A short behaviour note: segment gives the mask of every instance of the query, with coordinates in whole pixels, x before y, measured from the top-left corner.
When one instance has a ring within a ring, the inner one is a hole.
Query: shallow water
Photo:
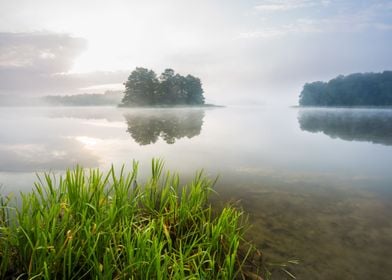
[[[4,193],[30,190],[35,179],[35,172],[50,171],[60,173],[78,163],[86,167],[108,168],[112,163],[118,166],[125,163],[129,166],[133,159],[139,160],[142,168],[141,176],[148,174],[151,157],[165,158],[167,168],[178,171],[185,181],[193,175],[196,170],[204,169],[206,174],[212,177],[220,175],[216,188],[218,192],[213,201],[237,201],[249,215],[252,227],[248,234],[270,260],[300,259],[301,263],[291,269],[299,279],[389,279],[392,272],[392,171],[392,109],[314,109],[255,107],[192,109],[124,109],[108,107],[84,108],[0,108],[0,182]],[[276,274],[276,278],[283,278],[281,274]]]

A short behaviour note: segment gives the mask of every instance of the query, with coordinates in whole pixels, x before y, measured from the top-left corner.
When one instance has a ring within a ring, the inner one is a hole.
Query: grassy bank
[[[243,213],[229,206],[214,214],[208,202],[208,197],[212,190],[213,182],[206,178],[200,172],[187,186],[180,186],[178,175],[163,172],[163,165],[161,161],[153,161],[151,178],[143,185],[138,184],[137,175],[138,165],[134,163],[133,170],[128,173],[122,169],[118,174],[112,169],[105,174],[97,170],[85,170],[79,167],[69,171],[60,179],[47,174],[38,179],[33,192],[21,195],[21,200],[17,208],[7,197],[1,197],[0,216],[0,279],[6,279],[93,279],[261,279],[257,274],[263,273],[255,269],[262,267],[260,263],[254,263],[257,251],[243,240],[244,228]]]

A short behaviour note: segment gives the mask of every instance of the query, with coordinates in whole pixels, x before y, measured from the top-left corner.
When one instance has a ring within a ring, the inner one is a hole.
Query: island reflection
[[[168,144],[174,144],[176,140],[186,137],[191,138],[200,134],[202,128],[204,115],[204,110],[196,109],[165,109],[159,110],[146,110],[129,113],[124,115],[128,127],[127,131],[135,141],[140,145],[147,145],[156,143],[160,137],[162,139]]]
[[[299,111],[298,118],[301,130],[314,133],[321,132],[331,137],[349,141],[363,141],[386,145],[392,145],[392,110],[384,109],[341,109],[304,109]]]

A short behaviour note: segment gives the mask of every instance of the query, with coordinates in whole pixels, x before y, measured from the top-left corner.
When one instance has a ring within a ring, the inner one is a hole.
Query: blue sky
[[[121,84],[136,66],[148,67],[159,73],[166,67],[170,67],[183,74],[191,73],[202,78],[207,99],[224,104],[251,104],[274,103],[295,104],[303,83],[317,80],[328,80],[338,75],[356,72],[377,72],[392,69],[392,1],[302,0],[216,1],[201,0],[197,1],[176,0],[162,1],[115,1],[87,0],[83,1],[23,0],[8,1],[0,0],[0,94],[24,95],[57,94],[88,92],[98,92],[108,88],[121,88]]]

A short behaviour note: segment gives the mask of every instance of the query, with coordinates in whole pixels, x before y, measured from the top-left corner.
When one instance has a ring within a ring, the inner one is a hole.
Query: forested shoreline
[[[46,104],[53,106],[108,106],[113,105],[115,106],[119,104],[122,95],[120,91],[109,91],[109,90],[102,94],[97,93],[93,94],[89,94],[85,93],[86,94],[66,95],[62,96],[58,95],[51,95],[42,97],[40,101],[42,101]]]
[[[299,105],[302,106],[392,106],[392,71],[385,71],[381,73],[358,73],[345,76],[341,75],[327,82],[318,81],[305,84],[299,98]]]

